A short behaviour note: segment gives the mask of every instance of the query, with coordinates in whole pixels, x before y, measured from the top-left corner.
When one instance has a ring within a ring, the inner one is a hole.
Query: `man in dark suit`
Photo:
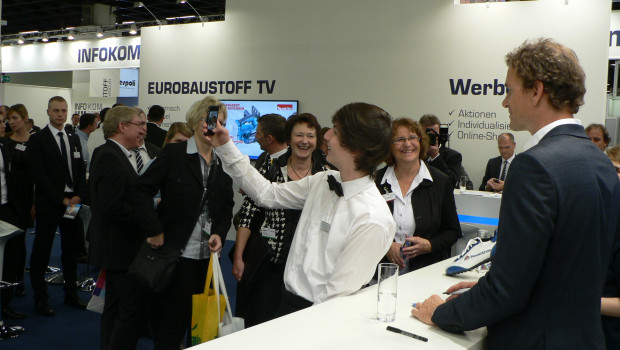
[[[501,156],[489,159],[482,182],[479,189],[481,191],[494,191],[499,192],[503,191],[504,184],[510,165],[514,159],[515,155],[514,152],[516,144],[512,133],[501,133],[498,138],[498,148]]]
[[[131,199],[138,180],[136,159],[132,150],[138,147],[146,131],[145,121],[141,118],[137,109],[131,107],[119,106],[107,111],[103,132],[107,139],[106,143],[96,149],[91,162],[90,172],[91,200],[91,219],[88,231],[90,242],[91,264],[106,270],[106,299],[101,321],[102,341],[102,349],[135,349],[137,342],[147,293],[140,284],[127,274],[128,268],[145,238],[138,229],[138,224]]]
[[[429,143],[427,164],[435,168],[440,170],[449,176],[451,185],[458,188],[460,177],[465,176],[469,182],[469,178],[462,164],[462,155],[457,151],[446,146],[445,143],[440,142],[440,121],[438,117],[432,114],[426,114],[421,117],[419,121],[423,128],[435,135],[435,142]]]
[[[147,130],[146,141],[155,145],[160,148],[163,146],[167,132],[163,129],[161,127],[165,115],[165,111],[163,107],[158,105],[154,105],[150,107],[147,116],[148,122],[147,126]]]
[[[585,75],[573,51],[549,39],[540,39],[533,42],[527,42],[506,56],[508,71],[506,79],[507,94],[502,105],[509,110],[511,130],[528,130],[533,136],[525,145],[526,151],[517,155],[510,169],[501,204],[496,250],[490,270],[476,283],[460,283],[447,290],[471,287],[469,291],[445,303],[437,294],[423,302],[417,303],[411,314],[423,321],[451,332],[457,332],[488,326],[488,349],[605,349],[605,341],[601,326],[601,295],[611,251],[617,214],[610,207],[620,199],[614,189],[619,183],[612,165],[588,139],[580,122],[572,117],[583,103],[585,91]]]
[[[82,158],[81,143],[77,135],[65,131],[64,127],[67,117],[67,101],[62,97],[56,96],[49,99],[47,112],[49,119],[49,124],[39,132],[32,135],[27,148],[27,155],[35,185],[36,234],[31,255],[30,272],[34,295],[36,312],[51,317],[55,312],[47,303],[48,296],[44,275],[48,265],[57,226],[61,232],[62,265],[65,282],[65,304],[85,310],[86,304],[77,296],[77,258],[80,251],[80,220],[63,218],[68,207],[81,203],[85,189],[85,165]]]

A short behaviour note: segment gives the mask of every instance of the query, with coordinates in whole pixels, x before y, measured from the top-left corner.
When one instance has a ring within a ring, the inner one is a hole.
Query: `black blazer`
[[[152,143],[145,140],[145,147],[147,151],[147,153],[151,159],[155,159],[159,154],[161,151],[161,147],[163,146],[158,146]]]
[[[507,175],[508,186],[504,189],[500,210],[496,252],[490,269],[470,291],[441,305],[435,310],[432,321],[443,329],[455,332],[488,326],[488,349],[604,349],[605,345],[601,327],[600,300],[615,236],[610,227],[615,227],[619,212],[610,210],[620,202],[620,191],[613,192],[620,184],[610,160],[590,142],[581,125],[562,125],[554,128],[541,139],[539,144],[516,156]]]
[[[138,181],[138,176],[128,158],[118,145],[111,140],[107,140],[104,144],[96,149],[91,160],[89,183],[91,194],[91,218],[88,229],[91,263],[100,268],[115,270],[127,270],[136,254],[141,243],[145,240],[146,236],[139,231],[135,212],[131,202],[134,189]]]
[[[202,195],[204,189],[199,154],[186,154],[187,141],[180,143],[168,144],[140,178],[134,198],[136,214],[139,218],[141,229],[150,237],[164,232],[164,244],[177,249],[184,248],[199,217]],[[220,160],[216,157],[212,164],[207,182],[207,203],[212,224],[210,233],[219,235],[224,244],[231,222],[234,203],[233,198],[232,179],[223,172]],[[153,196],[161,190],[161,201],[155,210],[153,204]]]
[[[32,226],[31,210],[34,199],[34,186],[27,158],[26,152],[29,142],[25,143],[26,150],[21,150],[17,149],[18,142],[17,142],[8,137],[0,139],[0,147],[4,162],[4,169],[7,186],[7,197],[9,205],[13,208],[15,217],[10,219],[10,223],[24,229]]]
[[[66,176],[68,171],[62,159],[61,152],[55,139],[57,131],[52,132],[47,125],[41,131],[31,135],[26,152],[35,185],[35,208],[38,216],[45,215],[55,216],[64,206],[62,202],[65,197],[64,193]],[[68,133],[68,139],[73,177],[72,178],[74,194],[82,198],[85,193],[85,164],[82,157],[81,144],[78,136],[72,133]],[[79,157],[74,156],[79,151]]]
[[[432,264],[450,257],[451,247],[462,235],[456,209],[452,186],[450,185],[448,176],[442,172],[432,167],[427,167],[434,181],[425,180],[411,193],[413,213],[416,226],[413,236],[421,237],[430,241],[432,249],[431,253],[418,256],[408,260],[409,269],[414,270]],[[381,195],[392,191],[388,183],[380,183],[388,167],[379,170],[375,181]],[[387,201],[389,208],[393,213],[393,201]]]
[[[494,178],[499,178],[499,176],[503,160],[504,159],[500,156],[493,158],[489,159],[486,168],[485,173],[483,177],[482,182],[479,188],[480,191],[486,191],[486,185],[489,179]]]
[[[162,148],[165,141],[165,138],[167,134],[167,131],[161,128],[152,122],[147,122],[147,132],[146,136],[145,141],[151,143],[160,148]]]

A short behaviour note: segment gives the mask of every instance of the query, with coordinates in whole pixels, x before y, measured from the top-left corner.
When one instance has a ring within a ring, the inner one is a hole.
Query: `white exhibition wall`
[[[49,119],[47,115],[47,104],[50,98],[54,96],[61,96],[65,98],[68,103],[70,113],[71,112],[72,98],[72,89],[65,88],[12,84],[2,84],[4,91],[2,103],[11,105],[21,103],[25,105],[28,111],[29,117],[34,120],[36,126],[43,127],[49,123]]]
[[[200,90],[221,99],[299,99],[301,112],[315,113],[322,125],[331,126],[330,119],[335,110],[349,102],[362,101],[379,105],[396,117],[405,116],[417,119],[425,113],[434,113],[445,123],[451,123],[451,146],[463,153],[465,167],[477,187],[482,177],[487,160],[498,155],[495,138],[509,125],[508,113],[501,105],[506,70],[504,55],[527,39],[551,37],[575,50],[587,74],[587,100],[577,116],[586,124],[603,121],[605,116],[608,48],[611,4],[609,0],[557,0],[461,5],[455,5],[453,0],[343,0],[339,1],[323,0],[228,0],[225,22],[143,28],[140,73],[140,106],[145,109],[154,103],[167,107],[167,122],[182,121],[192,103],[204,96]],[[529,136],[524,131],[515,134],[519,150]],[[470,85],[466,92],[455,87],[460,82]]]

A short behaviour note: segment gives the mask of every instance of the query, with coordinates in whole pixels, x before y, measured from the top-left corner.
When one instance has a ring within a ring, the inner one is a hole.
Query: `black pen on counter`
[[[405,335],[410,337],[424,342],[428,342],[428,339],[424,337],[405,331],[391,326],[387,326],[386,330],[393,332]]]

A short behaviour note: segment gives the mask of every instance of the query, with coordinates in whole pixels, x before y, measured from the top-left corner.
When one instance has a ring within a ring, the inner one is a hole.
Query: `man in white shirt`
[[[498,148],[501,156],[495,158],[489,159],[479,191],[492,191],[499,192],[503,191],[505,179],[510,166],[515,156],[514,152],[516,144],[512,133],[501,133],[498,138]]]
[[[334,127],[324,135],[329,148],[327,160],[341,171],[324,171],[297,181],[282,183],[271,183],[252,167],[247,157],[241,154],[230,140],[227,129],[218,124],[214,136],[206,136],[223,162],[224,169],[258,205],[274,208],[289,208],[302,210],[284,272],[285,289],[279,314],[283,315],[335,297],[350,294],[358,290],[372,278],[377,264],[387,251],[394,237],[395,225],[390,211],[373,182],[377,166],[382,163],[390,149],[391,134],[389,114],[379,107],[364,103],[353,103],[344,106],[336,112],[332,119]]]

